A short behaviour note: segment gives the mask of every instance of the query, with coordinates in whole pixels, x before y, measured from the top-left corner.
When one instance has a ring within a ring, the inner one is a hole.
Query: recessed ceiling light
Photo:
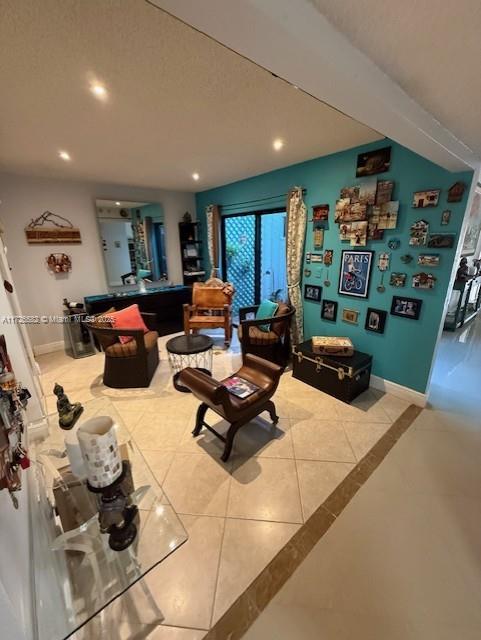
[[[116,202],[115,203],[116,206],[120,206],[122,204],[118,201]]]
[[[192,174],[192,178],[196,181],[198,181],[200,177],[198,173],[196,172]]]
[[[99,99],[105,99],[107,96],[107,91],[104,85],[96,82],[91,84],[90,89],[93,94]]]
[[[58,156],[65,161],[70,161],[71,159],[71,157],[69,153],[65,151],[59,151]]]
[[[277,151],[281,150],[283,148],[284,144],[284,142],[280,139],[278,138],[273,141],[273,148]]]

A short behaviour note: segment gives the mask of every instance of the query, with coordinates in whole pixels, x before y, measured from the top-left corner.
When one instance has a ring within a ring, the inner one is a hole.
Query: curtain
[[[207,230],[207,237],[208,251],[211,268],[211,273],[210,277],[213,278],[219,277],[219,246],[220,224],[220,220],[219,205],[208,205],[206,208]]]
[[[300,344],[303,340],[303,314],[302,297],[300,285],[307,217],[307,210],[303,199],[302,188],[295,187],[289,191],[287,201],[287,237],[286,242],[287,264],[287,277],[288,297],[291,304],[296,310],[293,321],[292,328],[292,340],[293,344]]]

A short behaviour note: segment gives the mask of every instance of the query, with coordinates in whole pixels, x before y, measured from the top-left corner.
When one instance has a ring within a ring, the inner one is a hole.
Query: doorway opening
[[[283,208],[222,216],[222,267],[224,280],[233,283],[236,289],[233,304],[233,314],[238,315],[239,308],[259,304],[261,300],[268,299],[275,301],[287,299],[286,240],[286,212]]]

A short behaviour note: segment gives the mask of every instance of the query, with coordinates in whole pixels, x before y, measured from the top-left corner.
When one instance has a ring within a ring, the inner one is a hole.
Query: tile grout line
[[[298,530],[295,534],[228,609],[204,637],[204,640],[239,640],[249,628],[314,547],[330,528],[355,495],[381,463],[400,438],[411,426],[423,409],[411,404],[407,408],[356,465],[338,486]]]
[[[229,472],[229,483],[227,492],[226,501],[225,514],[223,518],[223,530],[220,545],[216,574],[212,605],[210,619],[210,626],[212,626],[213,619],[215,611],[215,606],[218,587],[221,561],[226,530],[228,509],[234,469],[234,468],[231,462],[231,469]]]
[[[294,442],[292,441],[293,450],[294,454],[294,461],[296,477],[298,493],[299,501],[301,511],[302,525],[306,522],[305,512],[301,493],[299,477],[299,472],[297,462],[297,458],[295,454]],[[289,424],[290,428],[292,426]],[[290,424],[290,418],[289,421]]]

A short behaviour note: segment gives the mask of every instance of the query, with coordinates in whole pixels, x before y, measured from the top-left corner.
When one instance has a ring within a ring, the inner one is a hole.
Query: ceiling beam
[[[457,138],[417,103],[365,55],[353,46],[345,36],[336,30],[308,0],[146,0],[162,9],[322,101],[449,170],[456,171],[479,167],[479,159],[469,147]]]

